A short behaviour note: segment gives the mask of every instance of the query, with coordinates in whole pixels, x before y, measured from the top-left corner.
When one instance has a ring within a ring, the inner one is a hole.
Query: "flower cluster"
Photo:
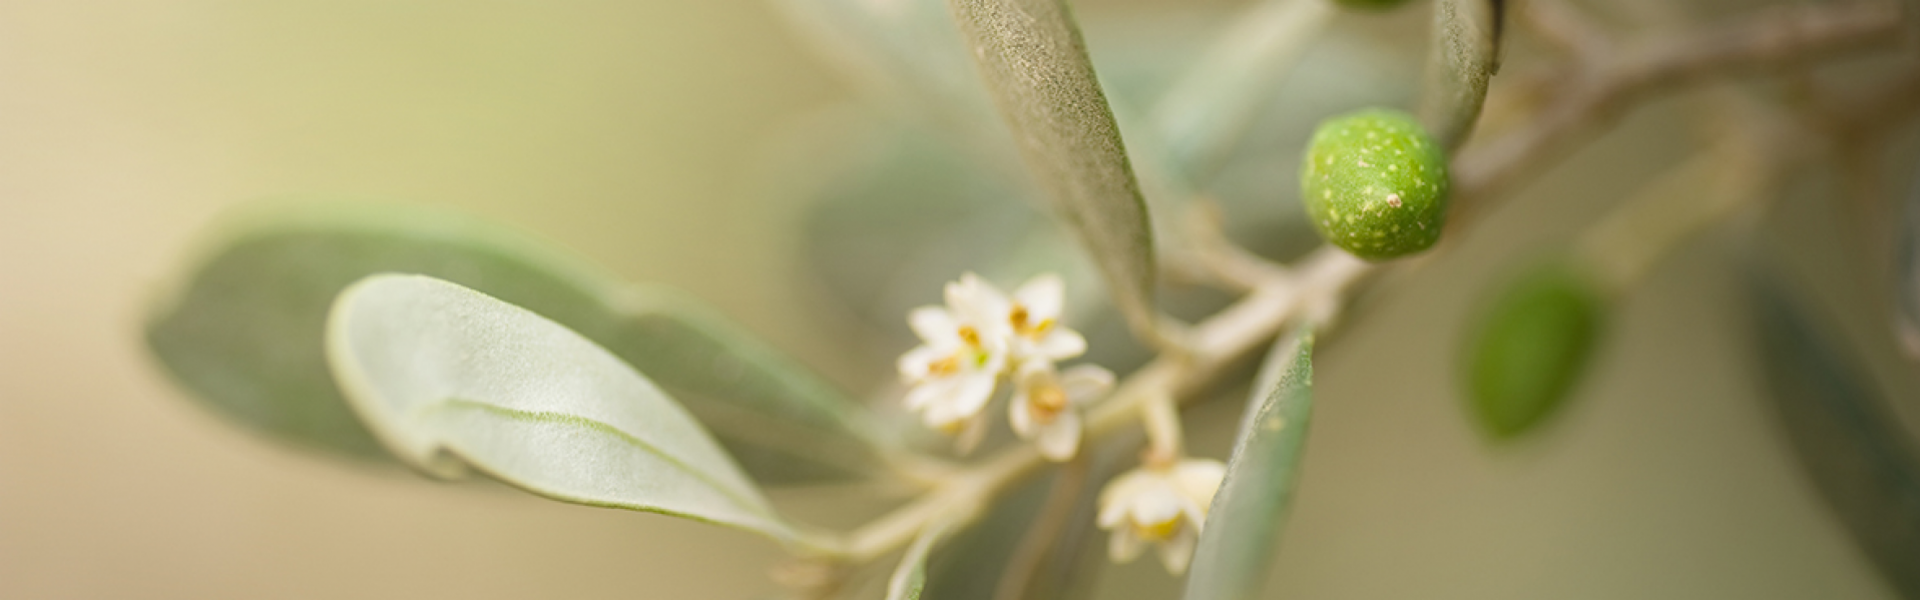
[[[1076,453],[1081,433],[1079,407],[1102,396],[1113,384],[1113,374],[1099,367],[1085,364],[1061,371],[1056,363],[1085,353],[1085,338],[1060,323],[1064,294],[1062,279],[1052,273],[1035,276],[1009,296],[970,272],[944,288],[945,306],[920,307],[909,314],[909,324],[924,343],[901,356],[896,367],[911,388],[904,399],[908,408],[921,414],[924,424],[957,436],[962,450],[972,447],[986,431],[988,406],[1002,378],[1014,384],[1008,422],[1020,438],[1033,441],[1042,454],[1053,460],[1067,460]]]

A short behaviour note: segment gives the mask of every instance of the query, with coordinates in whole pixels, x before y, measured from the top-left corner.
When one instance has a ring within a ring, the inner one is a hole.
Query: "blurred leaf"
[[[1052,203],[1059,218],[1074,232],[1100,269],[1119,308],[1139,336],[1155,337],[1154,297],[1156,270],[1151,228],[1147,211],[1111,110],[1100,87],[1078,31],[1063,0],[949,0],[990,91],[1020,146],[1022,158]]]
[[[561,325],[526,310],[445,281],[418,275],[373,275],[348,287],[334,303],[327,322],[326,355],[348,403],[392,453],[425,473],[448,480],[465,475],[468,465],[536,494],[568,502],[662,513],[742,528],[789,542],[795,534],[776,516],[757,488],[685,410],[621,359]]]
[[[805,252],[825,291],[889,351],[910,346],[913,340],[902,324],[907,309],[937,300],[939,286],[964,270],[975,270],[997,282],[1017,282],[1040,270],[1053,270],[1069,276],[1070,318],[1078,331],[1120,342],[1127,334],[1102,335],[1093,321],[1118,320],[1106,312],[1105,290],[1078,281],[1100,276],[1082,252],[1032,209],[1037,199],[1024,180],[1011,178],[935,130],[878,117],[860,109],[843,109],[791,129],[792,140],[777,144],[787,152],[776,159],[781,178],[768,187],[787,201],[812,206],[805,223]],[[1238,144],[1222,157],[1226,164],[1205,190],[1232,216],[1226,227],[1239,242],[1267,256],[1284,259],[1298,256],[1320,245],[1298,202],[1298,169],[1273,167],[1300,164],[1304,140],[1323,117],[1374,104],[1402,104],[1411,100],[1418,75],[1412,64],[1379,44],[1334,30],[1313,45],[1312,57],[1290,72],[1276,94],[1262,101]],[[1199,7],[1183,7],[1145,17],[1129,12],[1083,22],[1103,86],[1112,101],[1148,107],[1193,64],[1235,12]],[[1180,287],[1171,285],[1160,297],[1162,310],[1181,315]],[[1122,343],[1093,343],[1095,353],[1135,346]],[[822,158],[821,147],[849,147],[853,150]]]
[[[968,140],[978,148],[1004,148],[1011,143],[1003,129],[994,126],[997,121],[989,96],[974,72],[963,41],[944,0],[774,0],[776,4],[818,50],[850,76],[870,96],[939,129],[954,139]]]
[[[1895,234],[1894,255],[1892,262],[1896,271],[1891,279],[1895,297],[1896,324],[1904,350],[1910,359],[1920,359],[1920,180],[1907,197],[1904,217]]]
[[[1498,71],[1500,38],[1504,4],[1503,0],[1436,0],[1434,8],[1430,45],[1419,111],[1421,121],[1449,156],[1462,145],[1470,134],[1482,108],[1490,79]]]
[[[1291,70],[1335,11],[1329,0],[1265,0],[1241,15],[1157,103],[1152,114],[1160,139],[1183,169],[1202,182],[1217,170],[1224,154],[1235,147],[1262,109],[1268,108]]]
[[[1312,333],[1302,326],[1281,337],[1272,348],[1256,381],[1222,485],[1213,501],[1196,550],[1184,597],[1188,600],[1227,600],[1255,598],[1264,582],[1295,487],[1312,407]]]
[[[815,206],[805,221],[806,253],[829,293],[876,333],[891,334],[893,343],[903,350],[914,341],[904,319],[911,308],[938,301],[940,287],[961,273],[1007,262],[1025,238],[1041,233],[1059,236],[1027,202],[1028,192],[1014,182],[1008,182],[958,150],[953,144],[925,129],[891,123],[875,123],[863,129],[874,129],[852,161],[826,167],[818,180],[798,191]],[[817,142],[796,146],[799,152],[809,152]]]
[[[341,289],[359,278],[378,272],[421,273],[469,286],[551,318],[593,339],[636,366],[655,374],[744,457],[756,458],[750,470],[770,482],[845,477],[871,469],[880,460],[863,440],[877,438],[864,410],[797,365],[677,291],[651,286],[625,286],[582,261],[517,232],[454,212],[412,207],[307,202],[264,205],[227,223],[178,293],[166,299],[147,325],[147,343],[172,375],[212,409],[248,427],[303,446],[364,459],[383,459],[385,454],[344,403],[326,367],[321,339],[328,306]]]
[[[1513,438],[1531,430],[1562,405],[1586,368],[1605,326],[1606,302],[1592,279],[1572,266],[1554,263],[1530,270],[1504,288],[1485,313],[1466,352],[1468,389],[1473,415],[1484,430],[1500,438]]]
[[[901,561],[889,580],[886,600],[918,600],[921,596],[927,580],[927,563],[932,547],[944,537],[952,525],[952,522],[940,521],[925,527],[903,554]]]
[[[1806,471],[1843,524],[1893,587],[1907,598],[1920,598],[1920,455],[1874,382],[1856,370],[1860,363],[1825,333],[1837,329],[1802,310],[1781,282],[1761,267],[1751,270],[1749,286],[1771,405]]]

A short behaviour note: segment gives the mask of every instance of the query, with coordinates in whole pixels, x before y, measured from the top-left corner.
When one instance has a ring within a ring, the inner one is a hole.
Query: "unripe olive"
[[[1499,438],[1511,438],[1529,431],[1563,403],[1584,370],[1603,330],[1606,304],[1600,289],[1588,275],[1566,264],[1550,264],[1527,272],[1504,289],[1485,313],[1468,350],[1467,377],[1472,413],[1486,431]]]
[[[1407,3],[1407,0],[1335,0],[1335,3],[1343,7],[1355,9],[1382,11],[1392,9]]]
[[[1396,110],[1372,108],[1330,118],[1319,125],[1306,152],[1301,174],[1302,201],[1316,230],[1328,241],[1363,259],[1378,261],[1400,257],[1430,248],[1440,236],[1448,204],[1449,177],[1444,153],[1410,114]]]

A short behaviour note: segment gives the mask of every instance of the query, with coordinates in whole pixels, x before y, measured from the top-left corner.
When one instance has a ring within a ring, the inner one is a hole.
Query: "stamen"
[[[1159,541],[1171,539],[1178,531],[1181,524],[1181,519],[1177,517],[1161,523],[1153,523],[1147,524],[1135,522],[1133,526],[1136,536],[1144,540]]]
[[[1017,329],[1024,329],[1030,316],[1029,311],[1022,305],[1018,304],[1014,304],[1010,313],[1009,319],[1012,325]]]
[[[945,357],[929,364],[928,370],[931,374],[938,375],[951,375],[958,372],[960,368],[960,358],[958,354]]]
[[[1067,406],[1068,398],[1062,389],[1056,385],[1043,385],[1032,391],[1032,401],[1035,406],[1050,413],[1056,413]]]
[[[959,337],[969,346],[980,347],[980,337],[978,331],[970,325],[964,325],[959,328],[958,333]]]

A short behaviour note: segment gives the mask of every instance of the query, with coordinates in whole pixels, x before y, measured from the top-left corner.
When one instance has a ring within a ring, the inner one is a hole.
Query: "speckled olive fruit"
[[[1471,411],[1484,430],[1498,438],[1511,438],[1530,431],[1563,404],[1584,370],[1603,329],[1606,305],[1598,286],[1584,272],[1566,264],[1554,263],[1533,269],[1509,284],[1489,307],[1468,349],[1466,371]]]
[[[1303,204],[1316,228],[1324,239],[1364,259],[1380,262],[1429,249],[1439,238],[1448,204],[1449,177],[1444,153],[1410,114],[1376,107],[1323,120],[1313,136],[1302,167],[1301,179]]]
[[[1396,8],[1407,3],[1407,0],[1335,0],[1335,3],[1343,7],[1353,9],[1382,11]]]

